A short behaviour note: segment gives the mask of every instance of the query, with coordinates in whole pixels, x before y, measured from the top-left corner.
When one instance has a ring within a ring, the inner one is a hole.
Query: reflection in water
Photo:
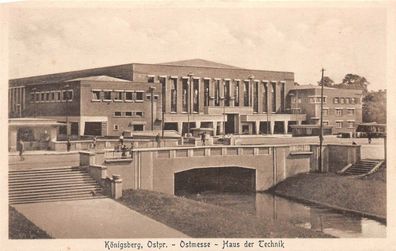
[[[259,193],[235,194],[225,193],[221,194],[211,193],[203,193],[198,196],[194,195],[187,195],[188,198],[224,207],[257,217],[270,221],[285,220],[297,226],[323,232],[338,237],[386,237],[386,226],[380,222],[362,217],[352,214],[343,214],[327,208],[299,203],[267,193]]]

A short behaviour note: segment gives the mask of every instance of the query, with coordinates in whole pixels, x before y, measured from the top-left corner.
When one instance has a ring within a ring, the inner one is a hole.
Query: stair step
[[[29,194],[39,192],[48,192],[61,191],[80,190],[84,188],[85,189],[93,189],[100,188],[100,186],[96,184],[92,185],[88,184],[80,184],[76,186],[66,185],[68,186],[63,186],[43,187],[27,187],[16,189],[10,189],[7,194]]]
[[[35,203],[46,202],[65,201],[79,200],[96,199],[107,198],[107,197],[101,194],[96,194],[95,196],[89,195],[75,196],[61,197],[42,199],[27,199],[9,200],[10,204],[20,204]]]
[[[66,174],[60,175],[56,175],[40,176],[36,176],[18,177],[9,177],[9,180],[12,181],[19,181],[24,182],[22,181],[36,180],[38,181],[46,179],[61,178],[72,178],[87,177],[91,177],[86,174],[77,173],[75,174],[70,174],[64,175]]]
[[[15,177],[13,178],[24,177],[31,177],[42,176],[59,175],[77,174],[89,174],[85,171],[79,170],[74,170],[76,171],[71,171],[53,172],[47,172],[29,173],[23,173],[13,174],[9,174],[9,177]]]
[[[91,189],[75,190],[71,191],[71,190],[60,191],[50,192],[49,191],[45,192],[29,194],[25,194],[9,195],[10,200],[11,199],[26,198],[41,198],[56,197],[69,196],[83,194],[91,194],[91,192],[92,190],[96,192],[96,193],[100,193],[104,190],[100,188],[95,188],[97,189]]]
[[[15,188],[34,187],[50,187],[60,185],[66,185],[70,184],[71,185],[76,184],[74,185],[83,184],[96,184],[98,183],[94,180],[87,178],[86,179],[80,180],[72,180],[52,181],[46,181],[38,183],[39,182],[35,182],[17,183],[9,184],[9,188],[11,189]]]
[[[64,167],[46,168],[27,169],[15,170],[9,170],[9,173],[12,174],[26,173],[33,172],[55,172],[68,171],[73,170],[71,171],[79,170],[83,170],[82,168],[78,167],[64,166]]]

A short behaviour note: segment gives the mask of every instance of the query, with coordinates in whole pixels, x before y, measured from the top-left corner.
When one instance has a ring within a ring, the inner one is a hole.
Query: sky
[[[346,73],[354,73],[365,77],[370,82],[369,89],[373,90],[386,88],[386,10],[382,5],[368,7],[361,4],[341,7],[327,6],[296,7],[271,5],[263,2],[241,2],[237,4],[222,4],[212,5],[207,2],[199,5],[193,3],[181,5],[169,2],[140,4],[134,2],[115,5],[104,4],[98,5],[89,4],[68,6],[50,5],[17,4],[9,9],[9,42],[9,77],[14,78],[129,63],[157,63],[198,58],[251,69],[282,71],[290,71],[295,73],[295,81],[301,84],[315,84],[320,80],[322,67],[326,69],[325,74],[339,84]]]

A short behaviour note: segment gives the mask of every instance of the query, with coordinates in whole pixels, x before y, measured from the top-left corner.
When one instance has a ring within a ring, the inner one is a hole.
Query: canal
[[[322,232],[336,237],[351,238],[377,238],[386,237],[386,225],[380,222],[353,214],[348,214],[340,213],[331,209],[309,204],[304,204],[267,193],[242,193],[244,194],[228,193],[204,192],[200,194],[184,194],[184,197],[195,200],[223,207],[256,217],[260,220],[267,221],[271,221],[275,222],[279,220],[285,221],[286,220],[293,225],[304,228]]]

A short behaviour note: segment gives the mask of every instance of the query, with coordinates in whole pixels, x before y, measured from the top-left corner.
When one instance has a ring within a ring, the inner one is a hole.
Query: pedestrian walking
[[[23,155],[24,151],[24,143],[21,138],[18,142],[17,148],[18,148],[20,159],[22,162],[24,159]]]
[[[121,148],[124,142],[124,136],[123,135],[125,134],[122,133],[119,138],[119,143],[120,141],[121,146]]]
[[[70,137],[68,137],[67,140],[67,152],[69,152],[71,148],[71,144]]]
[[[206,132],[205,132],[201,134],[201,141],[203,146],[207,145],[206,144]]]
[[[97,139],[96,136],[94,136],[92,144],[93,149],[96,149],[96,143]]]
[[[368,143],[371,144],[372,138],[372,136],[370,132],[368,134]]]
[[[160,134],[158,133],[156,136],[155,141],[156,139],[157,144],[157,148],[160,148],[160,140],[161,142],[160,138]]]

